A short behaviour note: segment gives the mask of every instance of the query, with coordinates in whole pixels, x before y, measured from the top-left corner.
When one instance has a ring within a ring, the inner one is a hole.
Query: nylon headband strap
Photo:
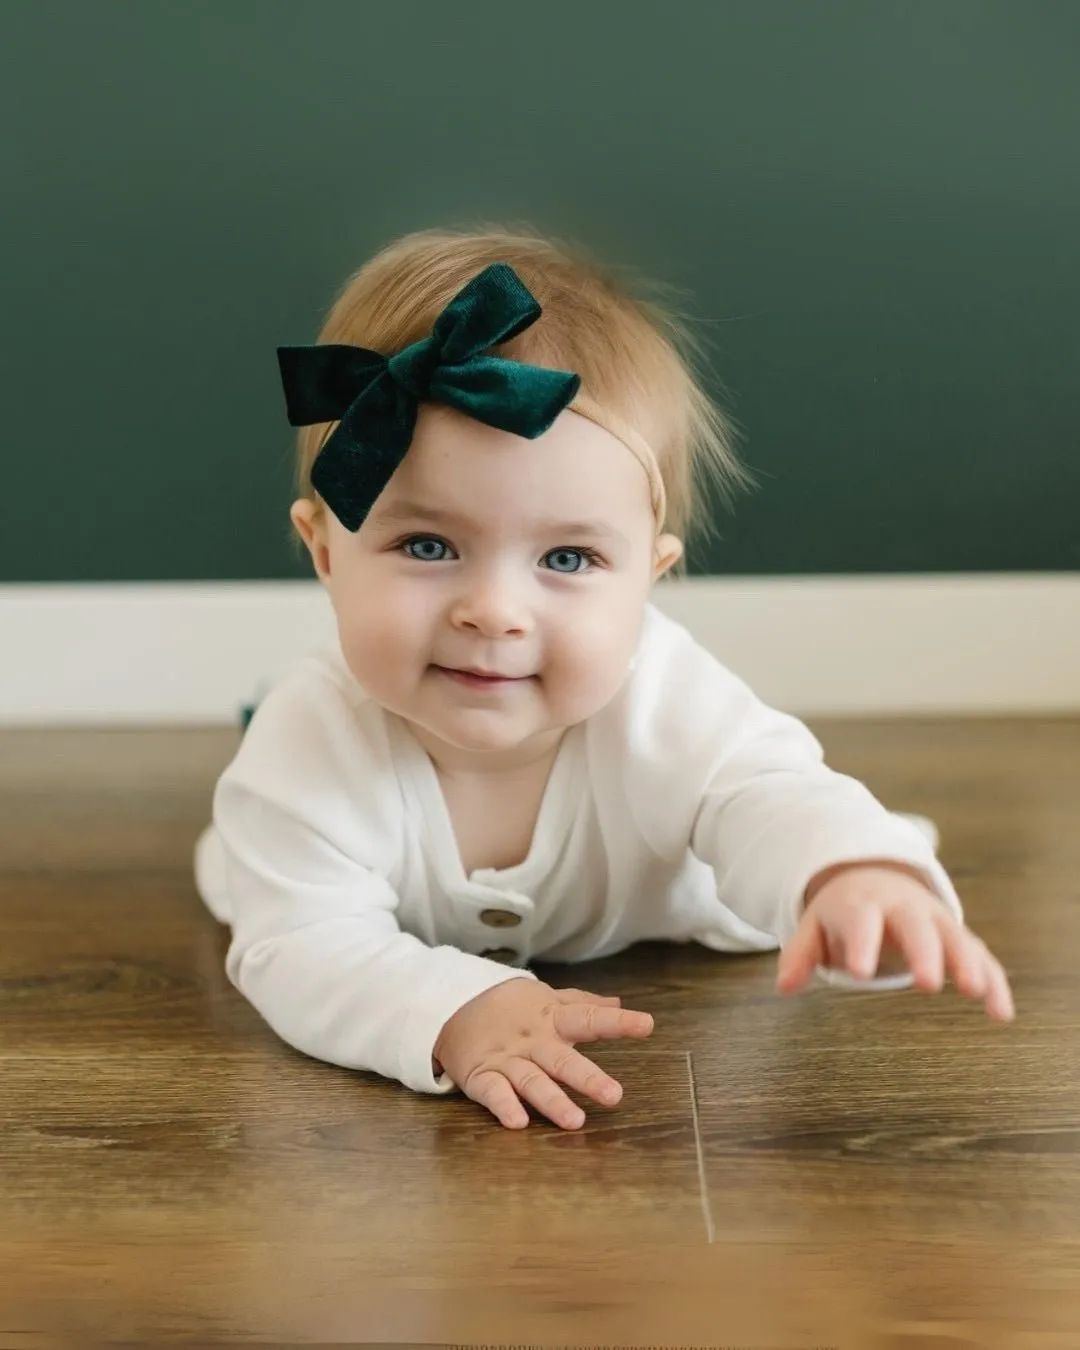
[[[647,441],[633,428],[606,409],[600,407],[591,397],[579,390],[568,406],[568,410],[577,413],[605,429],[623,443],[639,462],[649,481],[651,498],[657,533],[663,530],[666,516],[666,493],[656,456]]]

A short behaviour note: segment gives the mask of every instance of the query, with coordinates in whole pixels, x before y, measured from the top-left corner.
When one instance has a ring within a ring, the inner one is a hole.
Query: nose
[[[474,572],[463,579],[463,585],[451,606],[451,620],[454,626],[488,637],[523,636],[531,629],[532,621],[522,587],[514,583],[505,570],[486,569]]]

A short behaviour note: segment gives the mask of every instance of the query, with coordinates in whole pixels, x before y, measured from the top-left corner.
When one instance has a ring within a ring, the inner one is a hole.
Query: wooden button
[[[483,957],[502,963],[510,963],[517,959],[518,953],[516,950],[508,948],[491,948],[478,953]]]
[[[480,920],[490,927],[514,927],[521,923],[521,916],[512,912],[495,909],[486,909],[480,913]]]

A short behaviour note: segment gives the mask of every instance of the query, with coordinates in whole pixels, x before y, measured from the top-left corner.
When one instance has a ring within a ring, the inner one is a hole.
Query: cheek
[[[349,588],[348,594],[333,597],[343,655],[354,675],[374,695],[384,681],[398,681],[403,670],[425,660],[428,655],[430,626],[428,618],[414,596],[402,596],[398,587],[381,583]]]
[[[615,694],[622,683],[638,642],[644,616],[644,605],[640,596],[606,595],[602,603],[585,607],[575,616],[574,621],[560,625],[556,638],[549,648],[549,667],[552,678],[552,692],[580,699],[606,701]]]

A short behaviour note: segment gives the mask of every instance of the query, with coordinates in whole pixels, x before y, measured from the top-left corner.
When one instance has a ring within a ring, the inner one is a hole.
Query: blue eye
[[[450,555],[450,549],[446,542],[435,537],[427,536],[416,536],[405,541],[402,546],[408,556],[420,561],[429,562],[437,562],[446,560]]]
[[[586,570],[594,559],[594,555],[588,550],[568,548],[560,548],[551,551],[545,555],[545,563],[551,570],[565,574],[571,574]]]

